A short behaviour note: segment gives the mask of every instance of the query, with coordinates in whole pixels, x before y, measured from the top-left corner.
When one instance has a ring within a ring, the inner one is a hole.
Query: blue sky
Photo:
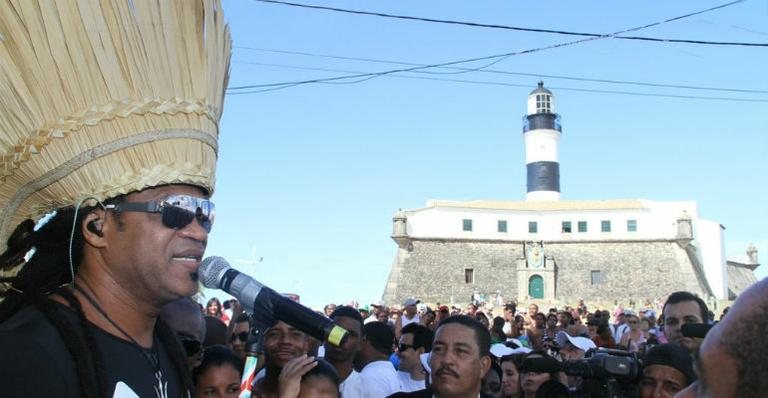
[[[766,159],[768,155],[768,51],[765,47],[713,46],[605,38],[508,57],[482,71],[463,73],[448,69],[428,69],[429,73],[401,73],[349,84],[306,84],[273,91],[227,96],[222,120],[216,194],[217,216],[206,255],[223,255],[237,268],[279,291],[299,294],[304,304],[317,308],[329,302],[378,302],[397,249],[390,237],[392,214],[399,208],[422,208],[428,199],[525,199],[525,169],[521,122],[527,96],[540,78],[512,73],[749,90],[758,92],[717,91],[602,83],[549,77],[542,78],[555,95],[563,126],[560,154],[562,199],[605,199],[696,200],[702,217],[724,224],[728,254],[742,256],[749,241],[757,245],[763,264],[768,258]],[[395,62],[434,64],[540,48],[578,40],[582,37],[431,23],[325,11],[245,0],[223,1],[234,40],[230,87],[310,80],[404,68]],[[724,4],[711,1],[619,3],[612,2],[432,1],[323,1],[324,6],[439,19],[591,33],[613,33]],[[717,41],[768,43],[768,2],[750,1],[630,33],[639,36]],[[490,61],[459,64],[464,68],[484,68]],[[657,95],[732,98],[728,100],[664,97]],[[642,96],[577,90],[633,92]],[[757,270],[758,277],[768,276],[768,265]],[[344,60],[327,56],[368,59]],[[216,290],[206,296],[224,296]]]

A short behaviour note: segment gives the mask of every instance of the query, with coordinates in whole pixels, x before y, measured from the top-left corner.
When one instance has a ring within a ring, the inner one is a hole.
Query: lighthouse
[[[558,156],[558,147],[561,134],[560,116],[555,113],[554,98],[552,92],[544,87],[544,83],[540,81],[537,88],[529,94],[527,104],[527,112],[523,119],[523,129],[525,145],[527,176],[527,201],[556,201],[560,199],[560,178]]]

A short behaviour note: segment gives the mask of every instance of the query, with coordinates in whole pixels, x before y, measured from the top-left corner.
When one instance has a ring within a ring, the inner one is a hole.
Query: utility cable
[[[530,28],[502,25],[477,23],[473,22],[417,17],[374,12],[354,10],[331,7],[297,3],[277,0],[253,0],[259,2],[277,4],[296,7],[329,11],[360,15],[364,15],[406,20],[477,27],[552,34],[593,37],[601,37],[605,34],[556,30],[536,28]],[[637,36],[614,36],[618,39],[676,43],[681,43],[703,45],[736,46],[768,47],[768,43],[730,42],[723,42],[687,39],[672,39]],[[739,3],[746,1],[744,0],[737,0],[700,11],[684,15],[664,22],[668,22],[708,12],[727,7]]]
[[[584,77],[523,72],[518,72],[490,69],[477,70],[477,72],[496,74],[522,76],[552,79],[556,79],[624,85],[645,86],[649,87],[683,89],[743,93],[768,94],[768,90],[760,90],[690,85],[670,84],[624,80],[590,78]],[[425,66],[425,64],[388,60],[321,54],[307,52],[283,50],[258,48],[245,46],[234,46],[234,48],[255,51],[288,54],[334,59],[409,66]],[[281,65],[266,64],[243,61],[232,61],[237,63],[272,66],[279,66]],[[472,69],[452,66],[442,68],[466,71],[470,71]],[[339,70],[327,70],[320,68],[308,68],[313,70],[339,72]],[[424,70],[425,71],[412,71],[415,73],[434,74],[432,72]],[[286,65],[285,68],[299,68],[294,66]]]
[[[683,95],[656,93],[648,93],[613,90],[604,90],[567,87],[547,86],[548,88],[559,91],[572,91],[605,94],[614,94],[636,96],[673,98],[707,100],[742,102],[768,103],[768,99],[723,97]],[[411,76],[392,74],[385,77],[425,80],[441,81],[472,84],[501,86],[531,88],[530,84],[518,84],[503,82],[485,81],[443,78],[426,76]],[[238,63],[261,66],[330,72],[337,73],[350,73],[363,74],[355,71],[324,68],[319,68],[299,66],[241,61],[235,61]],[[374,78],[370,76],[353,81],[340,81],[320,82],[324,84],[353,84]],[[248,94],[273,91],[284,87],[272,87],[260,90],[232,93],[228,93],[228,95]]]

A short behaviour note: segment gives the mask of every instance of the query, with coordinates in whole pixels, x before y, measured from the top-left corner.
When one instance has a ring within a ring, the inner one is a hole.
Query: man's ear
[[[98,248],[104,247],[106,244],[104,238],[104,234],[103,230],[106,213],[103,209],[95,209],[83,218],[81,225],[83,236],[85,243]]]
[[[481,358],[480,362],[481,366],[481,374],[484,376],[489,370],[491,366],[491,362],[492,362],[490,355],[486,355],[482,357]]]

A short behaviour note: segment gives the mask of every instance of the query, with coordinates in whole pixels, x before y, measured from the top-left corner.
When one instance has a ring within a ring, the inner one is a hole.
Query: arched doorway
[[[535,299],[544,299],[544,283],[543,278],[539,275],[533,275],[529,278],[528,291],[528,297]]]

